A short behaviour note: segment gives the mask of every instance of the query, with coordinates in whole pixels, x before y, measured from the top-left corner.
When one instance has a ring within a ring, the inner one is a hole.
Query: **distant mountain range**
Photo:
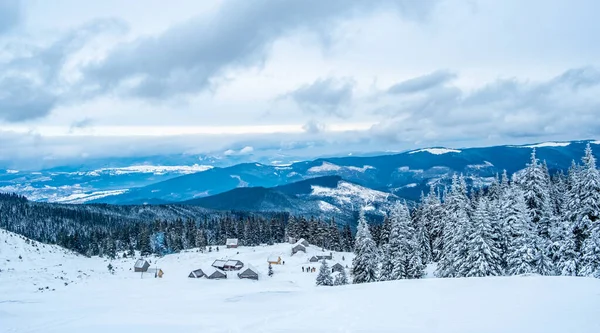
[[[523,169],[529,161],[532,148],[536,148],[538,158],[546,161],[550,170],[566,170],[573,160],[581,160],[586,143],[591,142],[595,154],[600,157],[600,141],[574,141],[570,142],[549,142],[530,145],[451,149],[438,147],[415,150],[391,155],[325,158],[282,165],[271,165],[259,163],[244,163],[226,167],[217,167],[210,165],[156,166],[141,165],[73,171],[56,169],[37,172],[23,172],[0,170],[0,192],[14,192],[28,196],[31,200],[71,203],[151,204],[180,203],[213,209],[261,211],[282,210],[312,214],[348,214],[353,205],[369,205],[375,212],[386,209],[389,202],[401,198],[416,200],[422,191],[427,191],[430,184],[446,185],[454,173],[463,173],[469,182],[477,187],[489,184],[495,175],[503,170],[513,173]]]

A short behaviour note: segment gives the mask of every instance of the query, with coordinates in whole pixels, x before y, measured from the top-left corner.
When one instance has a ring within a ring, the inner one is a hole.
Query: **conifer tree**
[[[467,228],[467,238],[464,240],[467,244],[467,250],[466,257],[461,262],[460,270],[461,276],[472,277],[495,276],[501,275],[502,271],[499,250],[495,241],[494,229],[492,228],[491,221],[489,214],[489,203],[485,197],[480,197],[473,215],[473,220]]]
[[[319,286],[333,286],[334,284],[331,274],[331,270],[328,265],[326,261],[327,260],[323,260],[320,267],[319,272],[316,279],[316,285]]]
[[[451,191],[448,193],[444,207],[443,219],[444,217],[442,238],[443,245],[435,275],[441,277],[456,277],[460,276],[460,269],[462,262],[467,256],[466,235],[469,222],[469,217],[467,213],[467,208],[470,204],[467,196],[466,185],[463,177],[458,177],[453,175]]]
[[[353,260],[352,272],[354,284],[374,282],[378,280],[377,272],[378,260],[377,248],[373,240],[368,227],[366,219],[364,215],[364,210],[360,210],[357,232],[354,249],[355,257]]]
[[[342,269],[335,277],[334,281],[334,285],[337,286],[349,284],[347,274],[345,269]]]
[[[523,193],[519,187],[511,186],[504,195],[505,201],[503,208],[506,212],[504,221],[507,242],[506,246],[507,250],[506,255],[506,271],[508,275],[515,275],[533,273],[536,271],[533,263],[534,257],[534,242],[533,238],[538,236],[533,227]]]

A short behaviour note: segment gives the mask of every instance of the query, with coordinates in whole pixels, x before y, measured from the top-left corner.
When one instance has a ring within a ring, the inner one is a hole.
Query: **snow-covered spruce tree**
[[[273,270],[272,266],[269,262],[268,271],[268,276],[271,277],[272,277],[274,273]]]
[[[396,202],[392,208],[390,216],[391,226],[390,241],[382,269],[389,270],[383,273],[387,280],[392,280],[416,278],[421,278],[424,274],[424,265],[422,264],[420,251],[416,235],[409,213],[408,209],[404,203]]]
[[[486,197],[480,197],[473,215],[473,220],[467,228],[467,238],[464,240],[467,244],[467,257],[461,262],[460,271],[460,276],[473,277],[498,276],[502,274],[501,260],[498,246],[495,240],[498,235],[494,235],[494,231],[489,213],[489,203]]]
[[[334,285],[336,286],[349,284],[348,279],[345,268],[344,270],[343,268],[336,276],[334,280]]]
[[[424,212],[423,205],[421,205],[420,214],[415,216],[413,225],[415,230],[415,239],[419,254],[420,254],[420,261],[424,264],[431,262],[432,258],[432,254],[430,234],[431,227],[428,221],[424,216]]]
[[[556,267],[557,274],[565,276],[574,276],[578,275],[581,256],[579,254],[576,250],[575,239],[572,222],[568,220],[564,220],[560,217],[556,216],[552,224],[551,234],[552,244],[551,248],[552,258]]]
[[[376,244],[373,240],[368,227],[366,219],[364,215],[364,210],[360,210],[354,249],[355,257],[353,261],[352,269],[353,283],[356,284],[374,282],[378,280],[377,270],[378,264],[378,257]]]
[[[424,225],[428,232],[430,245],[429,244],[430,251],[429,256],[426,252],[426,248],[423,252],[424,263],[426,263],[439,260],[442,244],[441,237],[443,226],[442,209],[440,200],[433,184],[431,184],[429,193],[422,204],[422,214],[421,216],[422,220],[421,225]]]
[[[467,208],[470,204],[467,195],[466,184],[462,175],[459,179],[455,174],[452,179],[452,185],[451,190],[446,197],[443,207],[443,215],[444,221],[442,239],[443,245],[435,275],[439,277],[456,277],[460,276],[460,268],[467,255],[466,236],[466,229],[470,222],[467,213]]]
[[[386,281],[393,280],[392,275],[393,270],[394,272],[394,264],[393,259],[390,252],[390,245],[386,244],[381,250],[383,253],[381,266],[379,274],[379,281]]]
[[[203,253],[207,245],[207,242],[206,237],[204,233],[204,229],[202,228],[198,228],[196,232],[195,243],[195,247],[199,248],[199,250]]]
[[[537,273],[544,276],[555,275],[556,271],[554,263],[548,254],[549,245],[549,241],[539,235],[536,236],[538,237],[534,237],[534,247],[535,249],[533,259],[533,264],[535,268]]]
[[[600,174],[596,167],[596,160],[592,152],[590,144],[588,142],[583,159],[583,165],[577,179],[578,181],[579,197],[575,220],[574,229],[577,250],[581,249],[581,253],[583,258],[582,267],[586,272],[581,274],[590,275],[590,271],[600,259],[594,252],[594,244],[599,240],[595,239],[588,241],[593,231],[599,227],[600,221]]]
[[[550,222],[552,210],[549,195],[550,188],[549,179],[547,173],[536,157],[536,150],[533,148],[530,162],[524,170],[524,172],[518,181],[523,190],[526,203],[531,215],[532,221],[535,226],[538,233],[545,240],[549,240],[549,234]]]
[[[319,272],[316,279],[316,285],[319,286],[333,286],[334,284],[331,274],[331,270],[329,266],[326,261],[327,260],[323,260],[320,267]]]
[[[583,254],[581,267],[580,271],[580,275],[585,276],[589,276],[593,277],[600,278],[600,224],[597,220],[596,223],[589,223],[593,226],[589,237],[585,240],[582,251]]]
[[[503,196],[504,198],[503,210],[505,211],[504,222],[506,237],[506,246],[507,250],[505,259],[506,263],[506,271],[507,275],[515,275],[533,273],[536,271],[533,263],[534,257],[534,237],[538,237],[536,231],[534,230],[522,190],[516,186],[510,186]]]

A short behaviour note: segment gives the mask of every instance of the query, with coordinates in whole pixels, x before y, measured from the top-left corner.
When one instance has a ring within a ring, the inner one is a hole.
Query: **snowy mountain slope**
[[[123,167],[110,167],[87,170],[48,170],[36,171],[0,170],[0,192],[12,192],[27,196],[31,200],[47,202],[82,203],[114,195],[123,194],[130,188],[148,185],[179,176],[209,170],[211,166],[193,164],[195,165],[135,165]]]
[[[92,261],[80,255],[58,246],[45,244],[31,240],[17,234],[0,229],[0,295],[6,295],[11,293],[50,292],[65,288],[69,285],[80,282],[85,279],[93,272],[89,270]],[[0,303],[4,300],[0,297]]]
[[[130,272],[136,259],[119,259],[111,261],[101,258],[44,253],[26,252],[30,260],[26,265],[10,260],[0,275],[0,332],[164,332],[170,330],[214,332],[400,332],[489,333],[512,332],[516,333],[593,332],[600,330],[600,321],[596,320],[597,310],[600,306],[600,280],[591,278],[523,276],[505,277],[409,280],[334,287],[315,287],[316,273],[302,273],[302,267],[319,267],[307,261],[311,255],[323,252],[309,245],[307,252],[290,256],[290,244],[277,244],[272,246],[244,247],[202,253],[191,251],[159,257],[151,257],[152,267],[160,267],[166,273],[162,279],[155,279],[152,275]],[[240,280],[230,271],[226,280],[189,279],[189,271],[212,264],[212,260],[234,258],[257,267],[261,274],[258,281]],[[2,257],[15,258],[28,247],[23,240],[15,241],[0,232],[0,246]],[[272,254],[281,256],[286,265],[274,265],[274,276],[268,278],[266,258]],[[64,272],[69,276],[82,274],[66,287],[54,278]],[[349,265],[352,259],[351,253],[333,253],[334,261]],[[107,267],[109,261],[115,268],[115,275],[109,274]],[[47,286],[51,287],[40,292],[37,286]]]
[[[194,205],[217,210],[252,211],[286,211],[291,213],[327,217],[336,217],[340,222],[353,220],[355,212],[361,207],[365,206],[375,215],[384,215],[392,202],[398,198],[390,193],[378,191],[345,181],[340,176],[322,176],[272,188],[256,187],[238,188],[212,196],[194,199],[182,203],[188,205]]]

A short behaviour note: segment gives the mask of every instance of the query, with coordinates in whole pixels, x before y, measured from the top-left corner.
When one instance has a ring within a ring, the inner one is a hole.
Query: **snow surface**
[[[365,172],[370,169],[376,169],[372,166],[368,165],[364,165],[363,167],[359,167],[351,166],[345,167],[350,170],[364,173]]]
[[[332,199],[340,205],[346,205],[354,203],[358,204],[362,204],[374,202],[386,202],[390,194],[364,187],[341,180],[336,188],[323,187],[315,185],[311,186],[312,190],[311,195],[316,196],[333,198]]]
[[[445,148],[428,148],[424,149],[421,149],[409,152],[409,154],[412,154],[422,152],[427,152],[435,155],[439,155],[449,153],[458,153],[462,152],[460,150]]]
[[[18,236],[0,229],[0,332],[103,332],[292,332],[366,332],[521,333],[600,332],[598,313],[600,306],[600,280],[591,278],[526,276],[482,278],[403,280],[390,282],[332,287],[315,287],[319,264],[307,262],[310,257],[323,252],[313,246],[307,247],[307,253],[300,252],[290,257],[291,244],[227,249],[222,247],[219,252],[201,253],[192,250],[159,258],[150,256],[151,268],[161,267],[166,275],[160,280],[152,274],[133,273],[132,269],[136,260],[132,258],[112,260],[116,273],[112,275],[107,271],[108,260],[96,257],[87,258],[54,246],[28,242]],[[237,279],[237,272],[230,272],[225,280],[192,279],[187,277],[192,270],[208,266],[216,259],[238,259],[257,268],[261,275],[259,281]],[[266,258],[273,253],[281,253],[286,265],[273,265],[274,277],[268,277]],[[340,262],[343,266],[350,265],[353,254],[335,252],[331,263]],[[316,273],[302,273],[302,267],[316,267]]]
[[[340,209],[333,205],[327,202],[320,200],[318,202],[319,209],[322,211],[327,212],[331,211],[340,212]]]
[[[477,164],[467,165],[467,168],[474,169],[482,169],[495,166],[490,162],[485,160],[483,164]]]
[[[248,187],[249,183],[243,180],[242,180],[241,176],[237,175],[230,175],[230,177],[238,180],[239,182],[240,183],[236,186],[239,187]]]
[[[124,189],[120,190],[97,191],[89,193],[77,192],[67,196],[63,197],[48,198],[48,202],[66,203],[75,204],[81,204],[89,201],[98,199],[110,196],[119,195],[124,193],[128,191],[128,189]]]
[[[323,172],[336,171],[340,170],[342,168],[339,166],[328,162],[324,162],[319,166],[315,166],[308,169],[308,172],[313,173]]]
[[[213,166],[207,165],[201,165],[196,164],[192,165],[167,166],[161,165],[138,165],[115,168],[103,168],[87,172],[79,173],[83,175],[94,176],[98,176],[103,173],[107,173],[115,175],[119,175],[135,173],[150,173],[158,175],[162,175],[168,173],[188,174],[205,171],[213,168]]]
[[[551,147],[564,147],[570,145],[570,142],[542,142],[544,143],[540,143],[532,145],[521,146],[519,147],[532,148]]]

